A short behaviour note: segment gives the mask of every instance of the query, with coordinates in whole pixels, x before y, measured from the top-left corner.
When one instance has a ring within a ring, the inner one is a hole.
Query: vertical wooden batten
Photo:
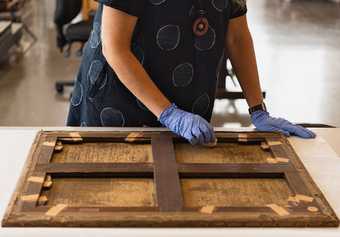
[[[158,136],[153,136],[151,140],[154,163],[154,180],[156,191],[157,203],[161,211],[171,212],[172,211],[181,211],[183,207],[183,201],[179,177],[176,161],[173,142],[172,135],[162,134]]]

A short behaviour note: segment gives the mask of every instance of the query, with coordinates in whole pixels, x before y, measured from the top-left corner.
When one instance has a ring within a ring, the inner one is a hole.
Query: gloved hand
[[[159,120],[161,124],[168,128],[173,132],[187,139],[190,143],[194,145],[199,144],[203,144],[214,143],[216,140],[214,133],[213,127],[203,118],[201,116],[186,112],[180,109],[174,104],[163,111],[160,116]]]
[[[270,116],[268,112],[262,111],[255,111],[251,116],[252,123],[254,124],[257,130],[262,131],[277,131],[282,133],[287,136],[294,135],[298,136],[302,138],[314,138],[317,136],[313,132],[301,126],[293,124],[286,120],[281,118],[274,118]]]

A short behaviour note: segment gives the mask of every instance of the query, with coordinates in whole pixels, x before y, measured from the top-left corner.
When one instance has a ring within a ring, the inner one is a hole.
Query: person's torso
[[[197,9],[192,0],[147,0],[146,6],[143,15],[138,19],[132,40],[131,49],[154,82],[170,101],[175,103],[184,110],[198,114],[210,121],[215,97],[216,83],[221,71],[225,66],[225,57],[224,48],[227,25],[225,13],[228,6],[228,0],[220,0],[204,1],[203,8],[205,12],[204,16],[208,19],[209,25],[207,32],[202,36],[195,35],[193,31],[193,24],[197,17]],[[110,75],[108,80],[116,80],[109,90],[113,90],[95,98],[98,104],[111,100],[119,101],[126,108],[121,110],[129,110],[130,118],[135,113],[145,125],[155,124],[146,120],[157,120],[123,85],[109,66],[102,54],[101,45],[101,25],[103,5],[100,5],[95,18],[91,36],[85,47],[82,68],[84,76],[88,77],[89,72],[95,71],[94,77],[103,74],[101,70],[106,70]],[[92,89],[85,89],[85,94],[91,94]],[[102,62],[99,66],[93,65],[94,61]],[[101,83],[97,83],[99,88]]]

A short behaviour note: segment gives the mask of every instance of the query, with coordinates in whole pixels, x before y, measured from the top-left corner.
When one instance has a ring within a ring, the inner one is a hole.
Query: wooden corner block
[[[44,181],[44,177],[32,176],[27,179],[28,182],[39,183],[43,183]]]
[[[142,132],[132,132],[130,133],[129,133],[127,137],[125,139],[126,142],[135,142],[138,138],[142,138],[144,137],[144,133]]]
[[[248,142],[248,135],[245,133],[240,133],[238,136],[238,142]]]
[[[200,209],[200,212],[204,214],[213,214],[214,210],[215,210],[215,206],[209,205],[207,206],[205,206]]]
[[[267,163],[272,164],[276,164],[279,162],[274,158],[267,158]]]
[[[67,142],[75,143],[79,143],[83,142],[83,140],[80,136],[80,138],[72,137],[65,137],[67,138],[63,138],[60,140]]]
[[[38,200],[38,205],[43,206],[41,205],[46,205],[48,203],[48,199],[47,196],[43,195],[39,197]]]
[[[75,138],[81,138],[81,136],[79,132],[70,132],[69,135],[70,137]]]
[[[291,196],[288,198],[288,202],[297,203],[300,201],[294,197],[296,196]]]
[[[282,145],[282,142],[280,141],[267,141],[267,143],[269,146],[273,146]]]
[[[61,141],[58,141],[54,149],[56,152],[59,152],[63,150],[63,145]]]
[[[55,142],[49,141],[45,141],[45,143],[44,141],[42,145],[45,146],[53,147],[57,144]]]
[[[290,160],[288,158],[280,157],[276,157],[275,159],[280,163],[289,163]]]
[[[269,205],[265,205],[268,207],[278,215],[281,216],[287,216],[291,214],[284,208],[276,204],[267,204]]]
[[[298,194],[294,197],[297,199],[297,200],[305,202],[313,202],[314,200],[314,198],[309,196]]]
[[[314,213],[319,211],[320,210],[316,207],[314,206],[310,206],[306,209],[310,212],[314,212]]]
[[[266,142],[262,142],[261,144],[261,148],[264,150],[269,150],[270,148],[270,147]]]
[[[21,196],[21,201],[28,202],[36,202],[38,200],[39,196],[39,194],[33,194],[31,195],[27,195]]]
[[[64,210],[67,206],[66,204],[59,204],[55,206],[50,208],[45,214],[46,216],[53,217],[57,216],[58,214]]]
[[[76,143],[84,141],[83,140],[83,139],[80,134],[79,132],[71,132],[67,134],[69,135],[68,137],[66,136],[59,139],[62,141],[72,142]]]
[[[43,184],[43,188],[51,188],[53,184],[52,179],[53,178],[49,175],[47,175]]]
[[[310,203],[314,201],[314,198],[309,196],[298,194],[294,196],[290,196],[288,199],[288,202],[291,202],[297,204],[301,202],[305,202]]]

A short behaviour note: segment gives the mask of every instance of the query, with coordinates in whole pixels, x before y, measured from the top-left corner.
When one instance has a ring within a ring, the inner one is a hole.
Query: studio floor
[[[340,112],[339,108],[340,92],[340,3],[323,0],[253,0],[248,2],[248,19],[255,45],[263,89],[267,92],[266,106],[274,116],[284,117],[294,122],[319,123],[340,126]],[[69,90],[64,97],[56,94],[54,87],[55,82],[59,80],[73,80],[78,69],[80,61],[74,54],[68,60],[62,56],[56,47],[53,20],[54,3],[47,0],[38,0],[30,2],[31,16],[29,25],[38,38],[38,42],[24,55],[10,62],[0,66],[0,126],[63,126],[67,115]],[[217,100],[215,104],[213,122],[215,126],[233,127],[250,125],[246,102],[242,100],[233,102],[226,100]],[[233,87],[231,82],[229,88]]]

